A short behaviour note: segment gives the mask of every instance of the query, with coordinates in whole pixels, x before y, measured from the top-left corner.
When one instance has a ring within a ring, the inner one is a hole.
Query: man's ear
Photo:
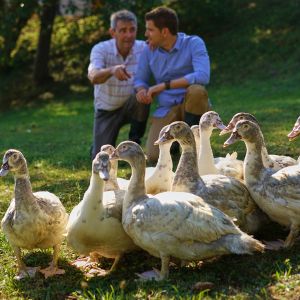
[[[167,27],[163,27],[165,28],[162,28],[161,32],[164,37],[166,37],[169,33],[169,29]]]
[[[109,32],[112,38],[116,37],[115,36],[115,29],[111,28],[109,28]]]

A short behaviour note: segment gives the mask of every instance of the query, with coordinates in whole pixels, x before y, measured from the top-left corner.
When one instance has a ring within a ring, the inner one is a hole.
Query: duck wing
[[[275,203],[285,207],[296,209],[300,214],[300,190],[299,186],[300,178],[300,169],[298,165],[286,167],[273,174],[268,182],[268,187],[266,190],[267,195],[273,198]]]
[[[199,241],[209,243],[218,239],[227,234],[240,234],[240,230],[233,224],[232,220],[219,210],[207,204],[200,198],[189,193],[179,192],[166,192],[155,195],[155,198],[148,198],[132,209],[132,218],[123,226],[138,226],[140,231],[152,236],[152,239],[159,239],[159,235],[164,236],[169,235],[181,241]]]

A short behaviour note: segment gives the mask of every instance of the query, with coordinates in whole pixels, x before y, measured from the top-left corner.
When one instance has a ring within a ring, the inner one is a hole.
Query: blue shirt
[[[156,83],[156,84],[184,77],[190,85],[193,84],[198,84],[205,85],[209,83],[210,73],[210,65],[209,58],[204,41],[199,36],[190,36],[183,33],[178,33],[176,42],[171,50],[167,51],[159,47],[154,50],[150,50],[149,46],[145,47],[140,57],[136,74],[134,80],[134,87],[137,88],[142,87],[149,88],[149,81],[152,74]],[[164,117],[169,111],[172,106],[182,103],[183,101],[186,90],[185,88],[175,89],[165,90],[157,95],[158,106],[154,113],[154,117]]]

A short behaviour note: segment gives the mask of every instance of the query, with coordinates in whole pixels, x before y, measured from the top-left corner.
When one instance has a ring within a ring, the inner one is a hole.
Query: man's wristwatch
[[[165,86],[165,89],[168,90],[171,88],[170,85],[170,80],[164,82]]]

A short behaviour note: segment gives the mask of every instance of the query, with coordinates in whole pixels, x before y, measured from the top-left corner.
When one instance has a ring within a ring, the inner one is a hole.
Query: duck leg
[[[98,267],[95,267],[91,268],[87,274],[87,276],[104,276],[108,275],[116,270],[118,264],[122,256],[122,254],[119,255],[114,258],[114,262],[111,268],[107,271]]]
[[[162,255],[161,256],[161,266],[160,279],[158,280],[163,280],[168,278],[169,274],[169,268],[170,256]]]
[[[15,253],[15,255],[17,259],[18,270],[18,274],[15,277],[16,280],[20,280],[27,277],[33,278],[38,270],[41,268],[39,267],[27,267],[24,263],[21,257],[21,249],[18,247],[14,247],[13,245],[13,249]]]
[[[136,274],[139,278],[139,280],[145,281],[149,280],[153,280],[160,281],[168,278],[169,272],[169,267],[170,257],[165,255],[161,254],[161,271],[158,270],[154,268],[150,271],[146,271],[140,274]]]
[[[109,271],[109,273],[113,272],[115,271],[120,260],[122,256],[123,255],[119,255],[115,257],[114,262]]]
[[[299,233],[299,226],[293,225],[292,223],[289,234],[284,243],[284,247],[286,248],[290,248],[294,244],[297,237]]]
[[[63,274],[65,273],[65,270],[61,269],[58,268],[58,257],[60,248],[60,244],[53,246],[54,253],[53,251],[53,259],[49,266],[49,267],[40,270],[40,271],[45,277],[46,278],[56,275]]]
[[[73,265],[78,268],[80,268],[85,269],[98,263],[99,259],[101,256],[96,252],[92,252],[88,255],[90,256],[83,257],[81,256],[71,263]]]
[[[266,249],[271,250],[279,250],[283,248],[288,248],[292,247],[296,240],[300,230],[299,226],[295,225],[291,225],[290,231],[285,241],[280,240],[276,241],[266,242],[265,241]]]

